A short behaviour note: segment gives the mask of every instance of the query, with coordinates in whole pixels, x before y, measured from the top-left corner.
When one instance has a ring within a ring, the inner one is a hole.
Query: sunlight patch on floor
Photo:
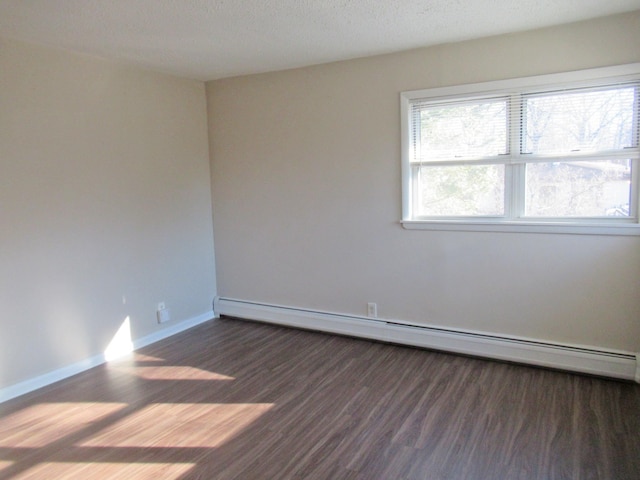
[[[114,367],[119,371],[131,374],[147,380],[235,380],[233,377],[192,367],[182,366],[148,366],[142,367],[123,365]]]
[[[143,354],[135,351],[134,356],[134,360],[137,362],[162,362],[166,361],[164,359],[148,355]]]
[[[78,444],[78,446],[107,447],[153,447],[158,448],[183,447],[218,447],[232,438],[272,408],[273,404],[226,404],[152,404],[115,423],[89,439]]]
[[[20,480],[45,479],[56,479],[61,478],[78,479],[120,480],[129,478],[144,479],[164,479],[171,480],[180,478],[194,467],[193,463],[156,463],[152,464],[138,463],[70,463],[48,462],[38,465],[11,478]]]
[[[16,448],[21,447],[29,448],[42,447],[76,432],[86,427],[90,424],[99,421],[105,417],[126,407],[126,403],[93,403],[80,402],[76,403],[52,403],[40,404],[25,408],[0,419],[0,447]]]

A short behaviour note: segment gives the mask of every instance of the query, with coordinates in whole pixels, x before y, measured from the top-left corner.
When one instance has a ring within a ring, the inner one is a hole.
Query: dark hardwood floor
[[[640,386],[632,384],[427,351],[230,319],[220,319],[140,350],[127,358],[104,365],[0,406],[0,478],[41,479],[359,479],[446,479],[519,480],[586,479],[640,480]]]

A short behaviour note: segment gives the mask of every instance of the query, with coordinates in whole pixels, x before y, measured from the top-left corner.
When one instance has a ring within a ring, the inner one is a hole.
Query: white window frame
[[[638,147],[625,150],[626,158],[632,158],[632,184],[629,217],[593,218],[557,218],[541,219],[529,217],[434,217],[415,219],[412,214],[411,133],[411,106],[413,101],[420,100],[443,101],[475,97],[507,95],[595,86],[607,83],[619,83],[640,79],[640,63],[625,65],[480,83],[402,92],[400,96],[401,107],[402,209],[402,226],[407,229],[539,233],[616,235],[640,235],[639,212],[640,208],[640,151]],[[505,165],[521,164],[520,168],[510,168],[506,180],[506,190],[515,185],[509,192],[505,191],[507,202],[519,202],[525,197],[519,188],[525,181],[510,177],[523,176],[525,161],[520,158],[519,145],[512,145],[510,156],[515,160]]]

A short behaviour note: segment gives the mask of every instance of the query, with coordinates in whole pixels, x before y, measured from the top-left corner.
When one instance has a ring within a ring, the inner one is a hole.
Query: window
[[[403,225],[407,228],[492,230],[573,233],[640,234],[638,222],[639,160],[640,64],[470,85],[402,93],[403,173]]]

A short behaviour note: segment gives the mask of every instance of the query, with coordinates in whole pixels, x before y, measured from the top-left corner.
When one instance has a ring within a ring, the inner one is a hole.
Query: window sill
[[[550,234],[604,235],[640,236],[640,225],[636,223],[602,224],[585,224],[550,222],[510,221],[430,220],[401,220],[401,224],[405,229],[410,230],[453,231],[486,232],[527,233]]]

